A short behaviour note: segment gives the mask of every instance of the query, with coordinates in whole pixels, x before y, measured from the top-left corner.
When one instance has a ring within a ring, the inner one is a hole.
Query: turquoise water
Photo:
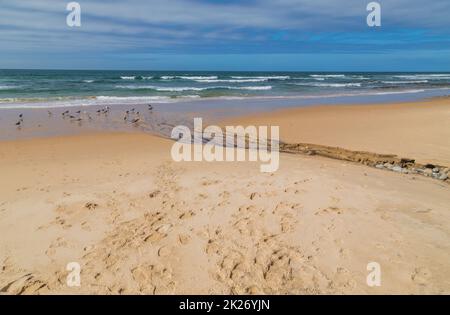
[[[398,93],[417,93],[430,90],[450,90],[450,73],[321,73],[299,72],[219,72],[123,71],[77,71],[55,70],[0,70],[0,108],[29,107],[57,107],[87,105],[101,105],[157,103],[169,103],[190,100],[214,98],[223,99],[268,98],[311,98],[333,96],[372,95],[394,95]]]

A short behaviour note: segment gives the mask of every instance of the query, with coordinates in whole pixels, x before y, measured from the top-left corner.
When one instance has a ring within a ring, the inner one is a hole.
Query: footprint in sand
[[[422,267],[417,267],[419,268],[415,268],[414,271],[411,276],[412,281],[417,284],[422,286],[427,285],[432,276],[432,274],[430,270],[426,268]]]

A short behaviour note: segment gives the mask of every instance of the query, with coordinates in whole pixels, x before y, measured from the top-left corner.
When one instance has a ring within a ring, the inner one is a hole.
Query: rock
[[[415,162],[415,160],[414,159],[402,158],[401,159],[400,163],[403,164],[414,164]]]
[[[399,166],[395,166],[391,169],[395,172],[402,172],[403,169],[401,169],[403,168]]]
[[[439,171],[439,168],[433,168],[432,171],[434,173],[439,173],[440,169]]]
[[[392,169],[393,165],[389,163],[385,163],[384,166],[385,168]]]
[[[427,164],[423,167],[431,169],[435,168],[436,167],[432,164]]]
[[[383,169],[385,167],[381,164],[377,164],[375,167],[379,169]]]
[[[448,179],[448,175],[446,174],[440,174],[439,179],[440,180],[444,180]]]
[[[424,170],[423,173],[425,176],[431,176],[432,172],[432,169],[428,168]]]
[[[410,172],[408,169],[404,168],[402,170],[403,175],[404,174],[409,174]]]

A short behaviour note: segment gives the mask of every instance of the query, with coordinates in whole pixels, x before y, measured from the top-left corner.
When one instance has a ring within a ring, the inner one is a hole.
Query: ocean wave
[[[246,87],[226,87],[231,89],[246,90],[271,90],[272,88],[272,86],[250,86]]]
[[[92,83],[95,81],[93,80],[83,80],[84,83]]]
[[[270,79],[202,79],[200,80],[195,80],[196,82],[203,83],[241,83],[260,82],[265,82],[269,80]]]
[[[105,101],[152,101],[169,100],[170,98],[171,97],[163,96],[96,96],[95,98],[96,100]]]
[[[347,76],[343,74],[317,74],[315,75],[310,75],[310,77],[317,78],[343,78]]]
[[[289,80],[290,78],[290,76],[231,76],[232,79],[257,79],[274,80]]]
[[[136,76],[121,76],[120,78],[124,80],[135,80],[136,78]]]
[[[389,84],[410,84],[423,83],[427,83],[430,81],[426,80],[414,80],[416,81],[410,80],[412,81],[381,81],[382,83]]]
[[[16,86],[4,85],[0,85],[0,90],[12,90],[20,88],[22,86]]]
[[[207,89],[207,88],[186,87],[162,87],[147,85],[132,85],[134,86],[126,85],[116,85],[116,88],[122,89],[143,90],[153,90],[165,92],[173,92],[194,91],[201,91]]]
[[[83,107],[93,106],[120,105],[135,105],[153,103],[173,103],[191,99],[197,99],[202,97],[199,95],[184,95],[179,97],[161,96],[93,96],[81,98],[62,97],[33,99],[29,98],[0,98],[0,109],[4,109],[49,108]]]
[[[188,80],[211,80],[218,79],[218,76],[178,76],[177,78]]]
[[[361,85],[361,83],[316,83],[312,82],[314,83],[291,83],[294,85],[306,86],[321,87],[360,87]]]
[[[200,80],[214,80],[218,79],[218,76],[161,76],[161,79],[164,80],[182,79],[183,80],[195,80],[193,81]]]
[[[412,75],[395,75],[392,77],[396,78],[412,80],[435,80],[450,79],[450,74],[416,74]]]
[[[272,89],[272,86],[246,86],[242,87],[228,86],[221,86],[199,87],[170,87],[148,86],[137,86],[121,85],[117,85],[116,88],[126,89],[130,89],[143,90],[141,89],[154,90],[164,92],[175,92],[194,91],[217,90],[217,89],[238,90],[268,90]]]

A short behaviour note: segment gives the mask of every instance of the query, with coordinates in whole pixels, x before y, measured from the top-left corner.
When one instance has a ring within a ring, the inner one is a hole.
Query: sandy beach
[[[173,141],[136,131],[132,132],[98,132],[0,142],[0,294],[326,294],[450,294],[450,186],[447,180],[440,180],[415,174],[401,174],[355,163],[321,156],[280,153],[280,169],[274,173],[261,173],[257,162],[174,162],[169,154]],[[222,124],[280,125],[281,140],[290,143],[308,143],[408,157],[422,162],[450,166],[450,100],[446,98],[414,103],[350,106],[325,106],[291,109],[229,120]],[[81,287],[68,287],[66,265],[76,261],[81,267]],[[367,264],[377,262],[381,268],[381,286],[367,286]]]
[[[354,150],[359,150],[385,154],[394,154],[407,158],[413,158],[422,163],[435,163],[444,165],[448,167],[450,163],[450,97],[444,97],[415,102],[409,102],[389,104],[361,105],[336,105],[320,106],[286,109],[242,117],[238,119],[228,120],[224,124],[229,123],[247,125],[280,125],[280,135],[282,140],[287,143],[307,143],[324,145]]]

